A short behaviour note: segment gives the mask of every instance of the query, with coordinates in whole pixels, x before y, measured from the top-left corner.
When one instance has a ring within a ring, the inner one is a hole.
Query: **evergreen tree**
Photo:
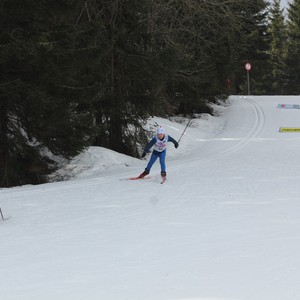
[[[171,65],[174,67],[168,71],[169,77],[165,90],[170,99],[169,101],[176,107],[178,112],[182,113],[201,112],[207,110],[206,101],[214,99],[216,95],[225,93],[224,89],[225,85],[228,50],[226,46],[226,29],[232,22],[229,6],[220,1],[206,2],[192,1],[175,1],[172,6],[167,4],[160,14],[160,18],[157,30],[164,33],[162,38],[166,46],[172,49],[173,58],[176,63]]]
[[[288,30],[288,37],[286,57],[285,61],[286,67],[286,76],[284,90],[286,94],[296,95],[300,94],[300,63],[299,59],[300,55],[300,0],[294,0],[290,5],[288,9],[288,22],[287,26]]]
[[[235,1],[232,5],[232,9],[236,15],[239,15],[235,23],[235,28],[228,37],[230,50],[229,62],[231,71],[230,80],[232,84],[231,88],[231,92],[236,94],[243,93],[243,94],[247,93],[247,87],[246,83],[247,78],[244,66],[245,62],[251,62],[252,66],[251,75],[251,92],[257,94],[265,93],[265,87],[263,83],[264,74],[268,72],[268,47],[267,22],[267,2],[263,0],[248,1]]]
[[[86,71],[82,71],[78,57],[78,52],[83,57],[81,49],[83,37],[82,31],[89,31],[83,26],[76,26],[76,17],[79,13],[78,1],[65,0],[59,3],[51,1],[34,2],[29,0],[16,1],[2,0],[0,10],[1,27],[0,40],[0,66],[1,70],[0,93],[0,123],[0,186],[10,186],[19,184],[44,182],[46,174],[55,167],[54,161],[49,158],[54,155],[69,158],[77,154],[87,145],[93,124],[93,119],[88,109],[89,103],[85,102],[83,96],[89,94],[90,83]]]
[[[171,63],[166,67],[168,78],[164,90],[164,95],[180,112],[203,111],[206,105],[206,101],[213,99],[218,95],[228,93],[227,78],[235,76],[237,68],[243,66],[246,57],[256,59],[257,74],[262,76],[263,68],[259,68],[264,62],[266,54],[266,41],[260,41],[266,33],[266,2],[262,0],[251,1],[241,0],[230,2],[218,0],[203,2],[194,0],[184,1],[173,1],[163,2],[158,0],[152,1],[155,13],[154,26],[155,40],[159,48],[168,52],[167,62]],[[256,49],[259,44],[260,50]],[[242,78],[239,83],[245,80]]]
[[[170,61],[168,57],[169,52],[164,47],[164,51],[156,51],[154,37],[151,32],[152,23],[150,2],[146,0],[100,0],[96,1],[88,1],[86,9],[91,17],[91,25],[98,31],[99,35],[95,37],[95,43],[101,50],[93,56],[95,65],[92,75],[99,88],[94,94],[94,110],[98,133],[94,143],[123,153],[134,155],[138,155],[137,142],[145,138],[142,128],[143,120],[151,114],[165,113],[168,105],[163,96],[162,86],[164,86],[165,79],[168,75],[166,66]]]
[[[269,14],[269,18],[270,22],[268,30],[270,35],[270,53],[269,51],[270,58],[271,76],[266,76],[266,81],[270,83],[271,88],[269,92],[271,94],[275,94],[279,95],[283,93],[283,86],[285,71],[285,65],[284,61],[286,44],[287,40],[287,34],[283,11],[280,7],[280,0],[275,0],[270,10]]]

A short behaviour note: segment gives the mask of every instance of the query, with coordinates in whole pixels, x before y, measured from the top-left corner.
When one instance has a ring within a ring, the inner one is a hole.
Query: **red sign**
[[[248,62],[246,63],[245,64],[245,69],[248,71],[250,71],[252,67],[250,63]]]

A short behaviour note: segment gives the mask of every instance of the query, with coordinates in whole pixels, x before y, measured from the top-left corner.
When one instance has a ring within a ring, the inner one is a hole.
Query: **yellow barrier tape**
[[[291,127],[280,127],[279,131],[282,132],[300,132],[300,128],[299,127],[295,128]]]

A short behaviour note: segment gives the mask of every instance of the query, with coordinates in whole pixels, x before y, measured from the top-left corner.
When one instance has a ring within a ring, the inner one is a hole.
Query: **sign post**
[[[245,64],[245,68],[247,72],[247,77],[248,91],[248,95],[250,95],[250,80],[249,71],[250,71],[252,67],[250,63],[248,62],[246,63]]]

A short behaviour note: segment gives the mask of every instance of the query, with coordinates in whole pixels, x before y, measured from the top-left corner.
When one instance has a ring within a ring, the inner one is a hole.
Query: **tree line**
[[[70,159],[91,145],[106,147],[122,153],[139,157],[139,144],[147,142],[143,126],[145,120],[152,115],[163,116],[175,114],[191,114],[197,112],[209,112],[208,102],[232,94],[246,93],[246,77],[244,65],[247,60],[254,66],[251,72],[252,90],[259,94],[299,94],[298,54],[300,30],[300,0],[294,0],[288,11],[287,22],[277,0],[270,5],[263,0],[61,0],[2,0],[0,4],[0,72],[0,186],[5,187],[29,183],[34,184],[47,181],[47,175],[54,171],[60,158]]]

